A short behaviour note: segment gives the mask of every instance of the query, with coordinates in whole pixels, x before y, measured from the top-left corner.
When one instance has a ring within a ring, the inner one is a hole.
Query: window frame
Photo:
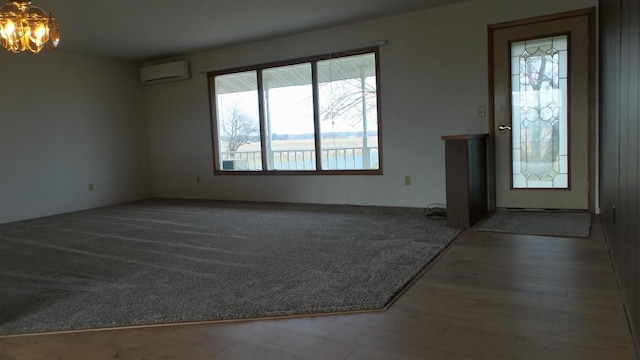
[[[213,154],[214,175],[348,175],[383,175],[381,117],[381,106],[379,46],[349,51],[344,51],[287,60],[216,70],[207,72],[210,109],[210,119]],[[321,61],[374,53],[376,80],[376,96],[378,169],[321,169],[322,160],[318,84],[318,70],[317,63]],[[266,140],[263,71],[269,69],[293,65],[303,64],[310,63],[312,75],[312,91],[315,153],[316,169],[298,170],[284,169],[280,170],[274,169],[269,170],[266,160]],[[259,116],[258,118],[261,144],[260,148],[262,163],[262,170],[223,170],[221,164],[218,119],[215,78],[218,76],[244,72],[256,71]]]

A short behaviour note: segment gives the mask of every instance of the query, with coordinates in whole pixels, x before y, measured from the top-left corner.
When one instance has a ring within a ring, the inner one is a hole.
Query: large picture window
[[[378,48],[361,51],[329,55],[213,72],[209,73],[215,169],[215,174],[337,174],[341,173],[382,174],[380,142],[379,101]]]

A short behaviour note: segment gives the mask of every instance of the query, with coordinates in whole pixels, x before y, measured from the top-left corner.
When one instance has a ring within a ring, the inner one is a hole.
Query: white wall
[[[151,153],[151,164],[154,195],[162,197],[328,203],[422,207],[429,203],[445,201],[444,146],[440,135],[488,132],[488,119],[478,117],[478,106],[488,106],[487,28],[489,24],[583,8],[597,6],[597,0],[526,0],[474,0],[443,7],[227,48],[186,55],[191,61],[194,75],[192,80],[146,87],[146,95]],[[384,176],[213,176],[213,163],[207,83],[206,76],[198,70],[227,67],[298,57],[371,42],[388,39],[388,44],[380,49],[381,115]],[[405,186],[403,178],[408,175],[412,177],[412,186]],[[202,183],[196,184],[196,176],[201,176]]]
[[[0,223],[90,208],[147,197],[151,195],[150,169],[148,157],[148,140],[144,106],[144,89],[139,83],[135,64],[60,51],[36,55],[26,54],[10,54],[3,50],[0,54]],[[94,191],[89,191],[88,183],[94,183]]]

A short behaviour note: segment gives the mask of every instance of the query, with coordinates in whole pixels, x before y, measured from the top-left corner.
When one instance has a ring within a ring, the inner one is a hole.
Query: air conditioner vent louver
[[[179,61],[147,66],[140,68],[140,79],[143,84],[154,84],[182,80],[190,79],[189,62],[185,60]]]

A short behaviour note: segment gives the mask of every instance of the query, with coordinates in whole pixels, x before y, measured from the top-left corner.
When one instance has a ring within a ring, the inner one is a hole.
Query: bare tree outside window
[[[227,113],[228,115],[223,118],[221,130],[222,130],[222,139],[227,145],[227,150],[230,152],[236,152],[242,146],[246,144],[250,144],[259,133],[259,126],[249,115],[238,108],[236,103]]]
[[[324,84],[324,86],[332,86],[333,97],[332,101],[321,109],[321,121],[334,121],[337,119],[341,119],[346,123],[353,127],[360,125],[363,119],[362,105],[365,104],[365,112],[376,110],[376,87],[359,79],[347,79],[343,80]]]

